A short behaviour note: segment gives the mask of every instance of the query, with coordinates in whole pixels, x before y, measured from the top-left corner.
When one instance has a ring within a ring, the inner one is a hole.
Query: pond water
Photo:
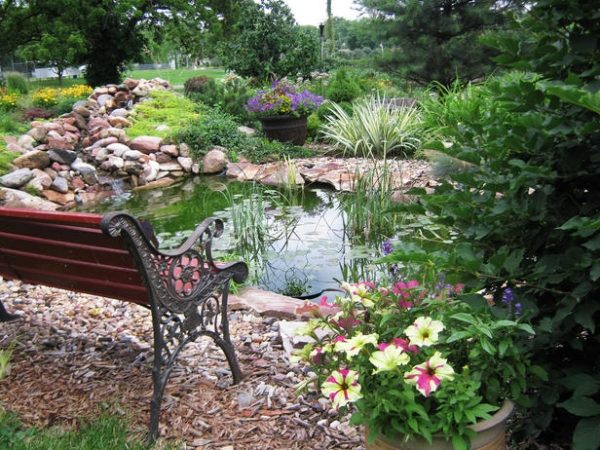
[[[338,280],[356,280],[375,279],[383,267],[373,264],[372,260],[380,256],[380,244],[384,237],[368,243],[359,236],[352,236],[348,226],[348,215],[344,203],[353,194],[339,193],[323,187],[309,187],[292,192],[250,183],[232,182],[223,177],[196,177],[164,189],[125,193],[85,210],[92,212],[125,211],[138,218],[150,220],[163,249],[177,247],[205,217],[214,216],[225,221],[225,234],[212,244],[216,257],[231,260],[245,260],[250,266],[250,283],[272,291],[296,296],[304,295],[339,286]]]

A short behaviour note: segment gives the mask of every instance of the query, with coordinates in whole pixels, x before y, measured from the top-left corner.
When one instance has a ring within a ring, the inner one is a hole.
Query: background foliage
[[[501,52],[497,60],[508,68],[520,70],[489,81],[466,97],[461,93],[446,92],[437,116],[438,130],[444,141],[432,142],[429,147],[462,164],[432,195],[421,195],[419,205],[411,207],[421,224],[417,246],[405,246],[395,254],[394,260],[434,271],[444,271],[467,282],[472,289],[483,289],[499,302],[501,289],[509,285],[536,328],[536,338],[531,341],[537,363],[546,369],[538,374],[545,383],[530,390],[530,419],[524,423],[527,432],[540,440],[578,449],[596,449],[600,444],[597,432],[600,427],[600,367],[596,356],[600,351],[600,339],[597,332],[600,316],[600,200],[598,196],[600,179],[600,97],[598,93],[600,23],[591,1],[542,0],[535,3],[529,13],[513,21],[509,32],[487,35],[485,41]]]

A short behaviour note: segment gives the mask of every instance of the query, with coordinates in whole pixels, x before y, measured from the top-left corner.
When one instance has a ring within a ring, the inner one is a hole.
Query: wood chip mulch
[[[152,329],[149,311],[134,304],[39,286],[0,281],[0,299],[9,310],[21,315],[21,319],[8,323],[0,323],[0,348],[14,347],[9,373],[0,383],[0,406],[16,413],[25,424],[40,426],[75,426],[83,419],[93,417],[105,410],[129,418],[131,433],[142,435],[145,431],[149,416],[149,402],[152,390],[151,374],[152,358]],[[180,443],[182,448],[231,450],[254,449],[363,449],[362,433],[347,424],[347,418],[338,418],[325,399],[315,396],[297,397],[293,387],[306,377],[301,367],[291,365],[281,345],[277,322],[271,318],[263,318],[250,312],[230,313],[231,334],[245,378],[239,385],[232,386],[227,363],[222,353],[210,340],[203,339],[190,345],[180,356],[168,384],[163,401],[161,417],[161,435],[165,441]]]

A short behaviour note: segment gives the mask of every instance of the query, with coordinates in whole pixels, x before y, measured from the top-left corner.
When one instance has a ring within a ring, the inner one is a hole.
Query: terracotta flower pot
[[[262,127],[265,134],[269,139],[283,142],[292,143],[296,145],[303,145],[306,139],[307,133],[307,117],[301,117],[298,118],[285,115],[286,116],[276,116],[261,118]]]
[[[470,427],[478,434],[471,441],[471,450],[506,450],[506,438],[505,433],[507,420],[514,408],[514,404],[510,400],[505,400],[502,408],[493,415],[490,419],[478,422]],[[453,450],[452,443],[439,436],[434,436],[431,444],[423,439],[413,439],[406,441],[399,436],[397,439],[392,439],[382,436],[378,436],[372,444],[366,443],[366,450]]]

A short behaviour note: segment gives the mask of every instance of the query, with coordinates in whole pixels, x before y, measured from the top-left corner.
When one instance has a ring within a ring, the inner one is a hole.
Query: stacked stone
[[[111,194],[110,188],[100,184],[97,168],[113,177],[123,178],[133,187],[151,184],[165,178],[173,180],[188,173],[200,173],[200,167],[192,161],[188,147],[184,144],[178,145],[165,145],[161,138],[153,136],[141,136],[130,140],[125,129],[132,124],[128,118],[134,105],[145,99],[153,89],[171,89],[169,82],[157,78],[152,80],[139,80],[127,79],[120,85],[109,85],[96,88],[87,100],[76,102],[71,112],[49,122],[32,122],[30,131],[7,144],[7,149],[22,154],[13,161],[16,170],[0,178],[0,185],[6,188],[35,193],[60,206],[69,206],[77,201],[82,202],[91,201]],[[22,198],[25,194],[12,192],[12,196]],[[6,201],[7,191],[2,196]]]

